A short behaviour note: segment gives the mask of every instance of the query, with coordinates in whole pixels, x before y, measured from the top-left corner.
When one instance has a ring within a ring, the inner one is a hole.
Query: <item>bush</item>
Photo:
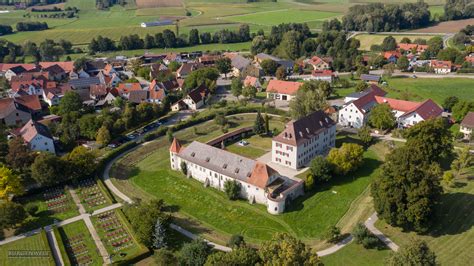
[[[341,235],[340,228],[336,226],[330,226],[327,230],[325,234],[325,239],[329,242],[333,243],[338,242],[341,237]]]
[[[37,205],[33,203],[28,203],[27,205],[26,203],[25,209],[28,213],[29,214],[32,216],[33,216],[37,213],[38,209],[39,209]]]
[[[228,246],[232,248],[237,247],[244,245],[245,245],[244,237],[240,235],[232,235],[230,239],[227,244],[228,244]]]
[[[306,192],[311,191],[314,187],[314,178],[313,174],[309,173],[306,177],[304,185],[305,185],[305,190]]]
[[[352,233],[354,239],[357,244],[362,244],[364,248],[369,249],[373,248],[377,248],[381,246],[380,240],[368,230],[364,224],[360,223],[358,223],[354,229]]]
[[[226,180],[224,183],[224,191],[227,196],[230,200],[236,200],[239,196],[241,188],[239,183],[237,181],[233,180]]]
[[[187,165],[183,160],[180,165],[181,169],[181,170],[185,176],[186,174],[187,176]]]

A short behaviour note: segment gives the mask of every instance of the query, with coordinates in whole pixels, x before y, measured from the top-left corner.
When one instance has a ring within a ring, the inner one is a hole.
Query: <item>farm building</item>
[[[163,20],[161,21],[145,22],[143,22],[139,25],[143,28],[159,26],[170,25],[173,23],[171,20]]]

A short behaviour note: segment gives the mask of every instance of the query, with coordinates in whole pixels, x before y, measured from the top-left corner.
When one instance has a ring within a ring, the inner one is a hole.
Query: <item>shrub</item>
[[[339,240],[341,237],[341,235],[340,228],[336,226],[330,226],[327,230],[325,234],[325,239],[328,241],[333,243],[339,241]]]
[[[227,244],[228,244],[228,246],[232,248],[237,247],[244,245],[245,245],[244,237],[240,235],[232,235],[230,239]]]
[[[27,205],[26,203],[25,210],[32,216],[33,216],[37,213],[38,209],[39,209],[37,205],[33,203],[28,203]]]
[[[357,244],[362,244],[364,248],[368,249],[375,248],[380,246],[380,240],[368,230],[364,224],[360,223],[358,223],[354,229],[352,233],[354,239]]]
[[[224,183],[224,191],[227,196],[230,200],[235,200],[239,197],[240,191],[241,188],[239,183],[237,181],[233,180],[226,180]]]
[[[311,191],[314,187],[314,178],[313,174],[309,173],[306,177],[304,185],[305,185],[305,191]]]
[[[181,170],[185,176],[186,174],[187,176],[187,165],[183,160],[180,165],[181,169]]]

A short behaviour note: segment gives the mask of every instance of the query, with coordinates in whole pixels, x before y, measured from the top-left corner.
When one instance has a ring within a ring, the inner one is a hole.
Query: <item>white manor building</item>
[[[336,132],[336,123],[327,115],[322,111],[317,111],[307,116],[295,121],[293,120],[288,123],[283,131],[277,136],[272,139],[272,162],[283,165],[290,168],[298,169],[310,163],[312,159],[318,155],[322,155],[335,146]]]
[[[267,211],[272,214],[279,214],[284,212],[286,206],[290,201],[303,194],[303,181],[298,179],[292,179],[281,175],[275,170],[263,163],[202,143],[195,141],[183,148],[178,140],[174,139],[170,149],[170,159],[171,169],[178,171],[182,171],[182,167],[186,167],[186,173],[188,177],[193,178],[205,184],[205,186],[210,186],[220,190],[224,190],[224,183],[228,180],[236,180],[240,185],[240,197],[246,199],[251,203],[257,203],[267,205]]]

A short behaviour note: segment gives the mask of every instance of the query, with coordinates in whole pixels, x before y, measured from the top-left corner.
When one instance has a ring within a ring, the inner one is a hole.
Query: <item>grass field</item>
[[[470,171],[461,179],[456,180],[455,188],[445,188],[445,194],[442,196],[436,217],[432,217],[436,222],[431,232],[426,235],[417,235],[413,233],[406,233],[397,228],[392,227],[380,220],[376,224],[377,228],[379,229],[396,243],[401,246],[409,244],[412,238],[417,238],[425,240],[431,249],[436,253],[438,261],[441,265],[471,265],[474,260],[474,252],[472,252],[474,245],[474,182],[472,178],[474,175],[474,167],[471,167]]]
[[[225,147],[226,149],[231,152],[250,158],[255,159],[261,156],[270,151],[271,151],[271,147],[272,143],[270,137],[261,137],[257,135],[253,135],[253,136],[243,139],[249,143],[249,144],[245,146],[240,146],[237,142]],[[283,123],[279,126],[284,127]]]
[[[321,258],[324,265],[331,266],[348,266],[352,265],[356,266],[360,265],[369,266],[380,266],[385,265],[384,260],[389,256],[390,252],[388,249],[381,250],[373,249],[366,249],[361,245],[352,242],[352,243],[343,248],[335,253]]]
[[[456,96],[461,99],[470,100],[474,100],[474,80],[466,78],[420,78],[416,79],[408,78],[393,78],[388,80],[388,88],[384,87],[387,91],[389,97],[393,97],[410,100],[421,101],[430,98],[441,105],[444,99],[449,96]]]
[[[320,238],[328,226],[336,224],[348,210],[351,204],[367,187],[375,170],[380,163],[377,150],[371,149],[364,154],[365,162],[364,167],[355,173],[344,177],[338,177],[329,184],[324,184],[317,188],[316,193],[309,193],[295,201],[285,213],[278,216],[274,216],[267,213],[265,206],[261,205],[251,205],[244,201],[228,201],[223,192],[212,189],[204,189],[202,184],[194,180],[184,178],[181,173],[170,170],[169,165],[168,143],[163,137],[131,153],[122,159],[114,168],[112,175],[118,178],[113,180],[117,186],[125,191],[131,196],[150,198],[159,198],[177,209],[177,223],[195,232],[211,238],[222,243],[232,234],[243,234],[248,241],[256,243],[269,239],[274,232],[286,232],[296,236],[313,245],[321,245]],[[203,142],[221,134],[212,121],[198,126],[199,136],[195,136],[192,130],[188,129],[176,133],[176,137],[189,141],[196,139]],[[254,120],[253,116],[247,116],[237,121],[240,127],[252,125]],[[273,120],[270,127],[274,127]],[[209,134],[203,135],[204,131]]]
[[[26,266],[49,265],[53,266],[55,265],[53,256],[52,256],[51,252],[46,235],[44,231],[43,231],[38,234],[21,239],[1,246],[0,251],[0,265],[17,266]],[[34,257],[12,258],[8,258],[8,252],[13,250],[20,251],[37,251],[46,252],[45,257]]]
[[[360,41],[360,49],[366,51],[370,51],[370,47],[375,44],[378,45],[382,44],[384,38],[390,35],[378,34],[360,34],[354,37]],[[428,40],[436,35],[403,35],[395,34],[397,35],[392,35],[397,41],[401,41],[404,37],[410,38],[412,40],[419,38]]]
[[[92,265],[103,265],[103,260],[98,251],[93,239],[88,230],[85,223],[81,220],[58,228],[57,231],[58,232],[64,247],[60,249],[63,260],[69,259],[69,263],[73,265],[75,264],[72,255],[68,250],[67,245],[75,247],[82,244],[86,246],[87,254],[91,257],[92,261]],[[83,236],[80,244],[76,244],[78,241],[71,238],[76,237],[79,235]]]
[[[268,25],[266,26],[276,25],[280,23],[286,23],[295,22],[300,23],[313,21],[322,20],[339,15],[338,13],[327,12],[290,9],[291,10],[279,10],[263,12],[259,12],[251,14],[245,15],[238,15],[230,17],[226,17],[223,19],[243,23],[248,23],[260,25]]]

